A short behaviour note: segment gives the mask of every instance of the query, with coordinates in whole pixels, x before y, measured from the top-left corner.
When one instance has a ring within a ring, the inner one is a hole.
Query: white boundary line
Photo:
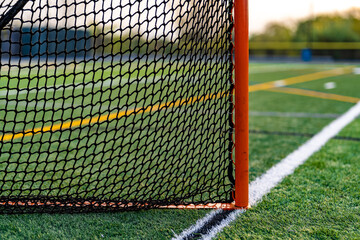
[[[222,231],[222,229],[229,225],[232,222],[241,214],[245,212],[247,210],[235,210],[237,211],[233,211],[227,218],[222,221],[216,226],[214,226],[209,233],[201,237],[203,238],[200,239],[206,240],[210,240],[215,237],[216,237],[217,234]]]
[[[204,225],[214,217],[214,216],[223,211],[224,210],[219,209],[217,210],[212,211],[209,213],[204,217],[198,220],[197,220],[196,224],[187,229],[184,230],[180,235],[176,235],[174,239],[178,240],[183,239],[188,236],[197,231]]]
[[[360,115],[360,102],[359,102],[340,117],[332,122],[324,128],[317,134],[277,164],[268,170],[267,172],[250,183],[249,188],[250,205],[255,206],[261,201],[263,197],[271,191],[271,189],[278,185],[285,177],[293,173],[297,167],[301,165],[309,158],[318,151],[332,138],[337,135],[340,131],[354,120]],[[246,211],[242,210],[236,210],[225,219],[211,229],[207,234],[202,236],[203,240],[211,239],[217,235],[221,230],[235,220],[237,216]],[[198,220],[195,225],[185,230],[179,235],[174,237],[173,239],[184,239],[202,227],[205,223],[209,221],[214,214],[219,211],[213,211],[207,215],[202,219]]]

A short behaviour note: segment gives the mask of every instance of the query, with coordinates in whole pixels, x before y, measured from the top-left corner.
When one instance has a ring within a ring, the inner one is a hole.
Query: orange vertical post
[[[249,122],[248,118],[249,106],[248,102],[249,102],[248,80],[249,76],[248,70],[249,62],[249,45],[248,40],[249,36],[248,23],[248,0],[234,0],[234,28],[235,38],[234,42],[235,50],[235,104],[235,165],[235,207],[246,208],[249,204],[249,162],[248,164],[249,156],[249,128],[248,126]]]

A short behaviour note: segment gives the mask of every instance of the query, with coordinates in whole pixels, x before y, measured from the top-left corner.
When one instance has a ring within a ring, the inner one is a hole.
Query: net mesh
[[[219,0],[197,1],[173,0],[152,1],[126,0],[118,1],[92,0],[56,1],[36,0],[27,2],[1,30],[0,119],[0,212],[62,212],[111,211],[185,204],[227,203],[232,201],[233,182],[232,177],[232,97],[232,1]],[[16,1],[1,0],[0,5],[1,22],[6,12],[10,12]]]

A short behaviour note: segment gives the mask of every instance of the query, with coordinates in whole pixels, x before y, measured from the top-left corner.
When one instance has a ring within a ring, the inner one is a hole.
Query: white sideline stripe
[[[211,230],[209,233],[201,237],[203,238],[200,239],[205,240],[210,240],[216,236],[220,231],[227,226],[237,218],[238,216],[239,215],[245,212],[247,210],[238,210],[234,211],[225,219],[219,224],[213,228]]]
[[[180,235],[176,235],[173,239],[174,240],[179,240],[189,236],[193,233],[199,230],[199,229],[213,218],[213,216],[224,211],[224,210],[219,209],[210,212],[203,218],[198,220],[194,225],[187,229],[183,231]],[[219,228],[218,232],[217,230],[214,236],[210,236],[210,238],[203,238],[206,236],[202,236],[201,240],[202,239],[210,239],[216,235],[219,231],[225,227],[231,222],[235,220],[238,215],[246,211],[244,210],[237,210],[232,213],[218,225],[213,228],[214,230],[218,228]],[[210,232],[214,232],[216,231],[212,231]]]
[[[317,134],[289,155],[267,171],[266,173],[259,177],[249,184],[249,201],[251,206],[256,206],[262,199],[266,195],[286,177],[294,172],[296,168],[303,164],[305,161],[318,151],[332,138],[337,135],[340,131],[354,120],[360,115],[360,102],[359,102],[340,117],[332,122],[324,128]],[[242,210],[236,210],[225,219],[218,225],[211,229],[209,233],[201,237],[200,239],[210,239],[216,236],[220,231],[234,220],[235,220],[237,216],[246,211]],[[183,233],[172,239],[179,239],[179,240],[191,235],[195,231],[201,228],[206,222],[210,220],[210,216],[216,211],[210,213],[203,219],[198,220],[195,225],[183,231]]]
[[[195,225],[194,225],[189,228],[184,230],[180,235],[176,235],[175,238],[171,238],[174,240],[178,240],[183,239],[188,236],[197,231],[204,225],[209,221],[217,214],[223,211],[224,210],[219,209],[217,210],[212,211],[206,215],[202,218],[196,221]]]

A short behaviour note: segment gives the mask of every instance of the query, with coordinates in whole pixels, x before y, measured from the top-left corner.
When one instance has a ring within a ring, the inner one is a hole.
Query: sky
[[[266,24],[272,21],[285,22],[293,22],[297,20],[311,15],[311,10],[315,13],[321,13],[334,12],[339,11],[346,10],[352,7],[360,7],[360,0],[249,0],[249,10],[250,32],[252,33],[257,32],[262,30]]]

